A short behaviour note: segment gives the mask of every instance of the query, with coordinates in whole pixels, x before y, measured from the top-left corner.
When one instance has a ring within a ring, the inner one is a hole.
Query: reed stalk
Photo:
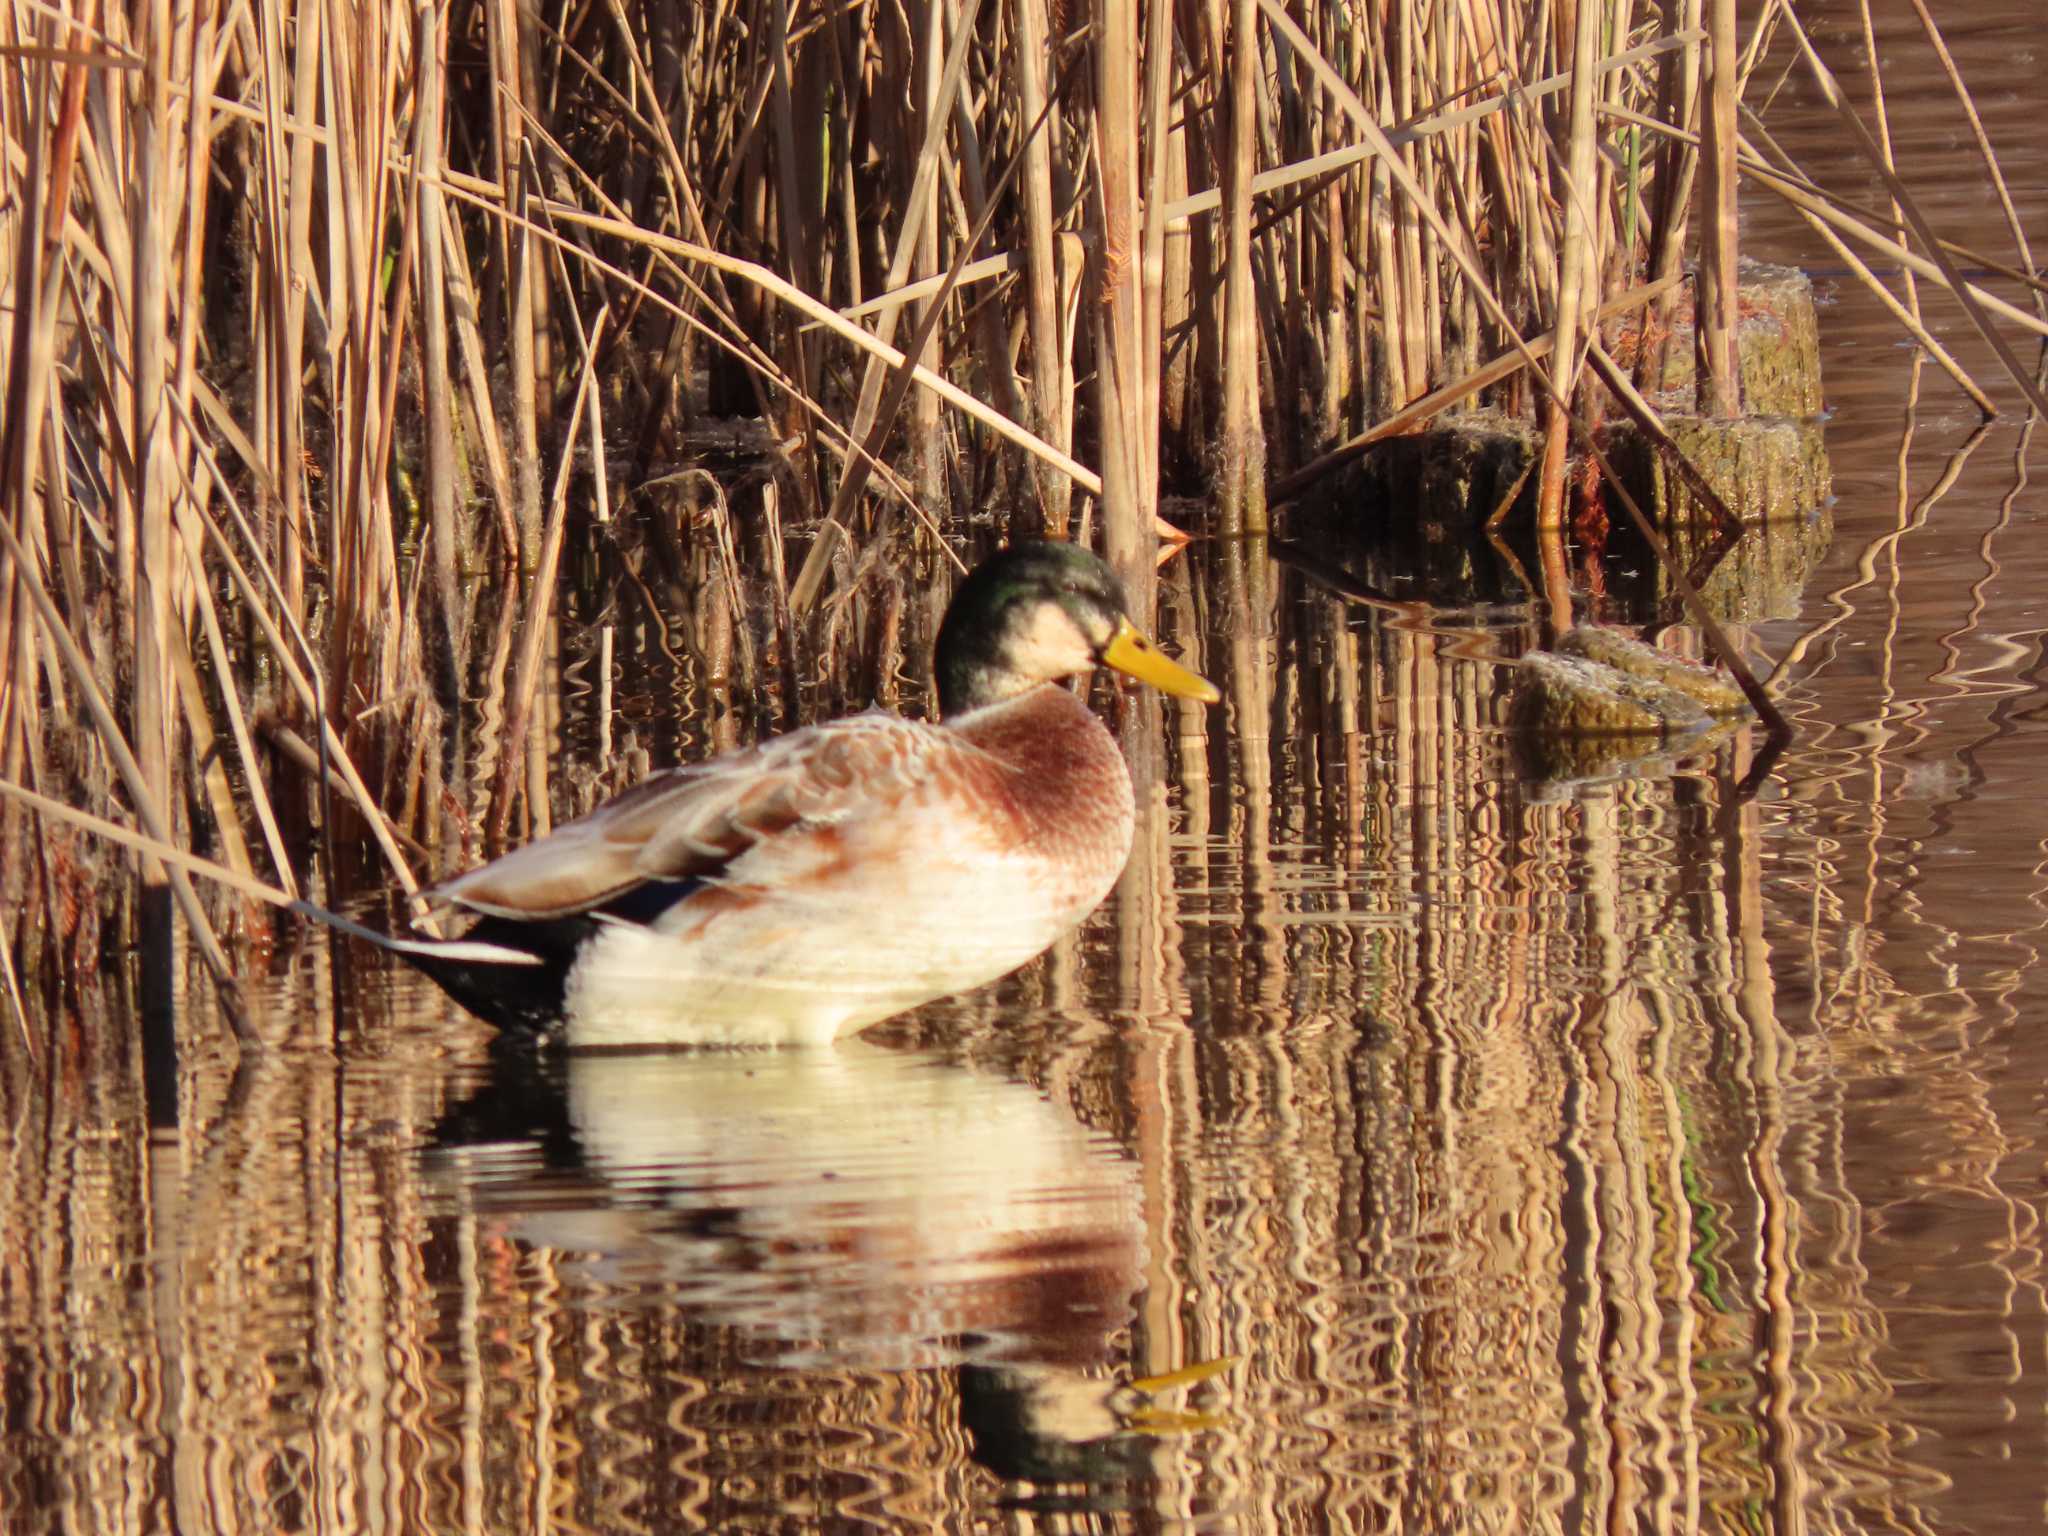
[[[1917,301],[1911,305],[1899,299],[1837,231],[1808,207],[1798,207],[1804,223],[1842,260],[1845,266],[1987,416],[1996,415],[1995,402],[1953,356],[1949,349],[1930,331],[1917,311]],[[1752,121],[1751,131],[1763,154],[1779,169],[1796,176],[1797,168],[1770,136]],[[1905,266],[1908,298],[1916,298],[1910,283],[1913,269]],[[1751,150],[1751,140],[1746,136],[1743,142],[1745,151]]]
[[[1887,171],[1896,170],[1882,71],[1873,68],[1870,73],[1871,103],[1876,123],[1876,136]],[[1879,57],[1875,25],[1869,0],[1858,0],[1858,18],[1866,56],[1875,62]],[[1901,274],[1905,309],[1917,320],[1920,314],[1916,283],[1913,274],[1908,270]],[[1890,206],[1891,222],[1896,227],[1903,223],[1903,212],[1894,200]]]
[[[1227,31],[1221,14],[1212,18],[1221,77],[1228,82],[1227,135],[1222,163],[1224,250],[1221,368],[1222,409],[1212,493],[1227,533],[1264,534],[1267,524],[1261,403],[1261,345],[1252,254],[1253,205],[1252,186],[1257,156],[1256,89],[1262,74],[1256,19],[1256,0],[1229,0]],[[1221,0],[1211,0],[1211,11],[1221,11]]]
[[[1095,56],[1093,117],[1096,170],[1089,286],[1097,364],[1094,389],[1102,465],[1102,517],[1106,550],[1141,612],[1149,612],[1153,562],[1151,522],[1156,506],[1157,486],[1146,474],[1154,459],[1143,447],[1143,434],[1156,431],[1156,421],[1142,415],[1159,359],[1145,357],[1139,268],[1143,241],[1139,162],[1140,52],[1135,6],[1111,3],[1098,12]]]
[[[1936,236],[1909,190],[1905,187],[1844,96],[1834,74],[1823,61],[1797,17],[1787,13],[1784,18],[1812,78],[1865,157],[1883,179],[1895,205],[1900,208],[1922,248],[1942,272],[1947,286],[1960,302],[1967,317],[1993,351],[2010,378],[2036,411],[2048,416],[2048,397],[2030,369],[2023,364],[1957,269],[1943,242]]]
[[[1708,0],[1706,106],[1701,126],[1700,216],[1701,252],[1697,289],[1698,409],[1707,416],[1733,417],[1742,409],[1736,337],[1738,319],[1737,110],[1739,91],[1736,0]]]
[[[1053,195],[1054,132],[1027,136],[1023,144],[1022,196],[1028,297],[1023,323],[1029,340],[1031,417],[1028,424],[1038,437],[1064,452],[1071,448],[1071,354],[1058,272],[1060,249]],[[1046,0],[1011,0],[1011,16],[1016,45],[1010,54],[1018,116],[1031,123],[1047,116],[1049,102],[1045,65],[1053,57]],[[1032,464],[1042,527],[1049,537],[1064,538],[1069,531],[1072,480],[1041,458]]]
[[[1581,369],[1588,333],[1584,319],[1597,302],[1596,287],[1603,261],[1596,167],[1596,66],[1603,6],[1580,0],[1573,13],[1572,82],[1565,151],[1561,158],[1559,196],[1565,214],[1555,301],[1554,374],[1560,387],[1547,404],[1537,512],[1539,529],[1546,535],[1546,567],[1551,565],[1548,547],[1565,520],[1565,459],[1570,440],[1565,393]],[[1561,620],[1569,628],[1568,599]]]
[[[1936,22],[1924,0],[1911,0],[1914,11],[1964,114],[1987,177],[1995,191],[2022,268],[2029,277],[2039,272],[2009,187],[1974,100]],[[2048,316],[2048,297],[2037,287],[2033,296],[2036,309]]]

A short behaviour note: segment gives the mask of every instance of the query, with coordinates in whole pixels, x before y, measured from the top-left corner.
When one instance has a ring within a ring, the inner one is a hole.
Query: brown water
[[[1124,889],[1073,942],[1006,984],[918,1012],[828,1056],[575,1061],[543,1083],[492,1078],[483,1036],[422,982],[310,941],[269,1000],[295,1041],[254,1063],[199,1059],[155,1085],[118,1017],[47,1021],[53,1048],[6,1087],[0,1146],[0,1508],[9,1529],[100,1531],[1794,1530],[2037,1531],[2048,1518],[2048,1314],[2042,1221],[2048,1169],[2048,826],[2042,453],[2015,419],[1988,428],[1776,209],[1753,206],[1756,244],[1823,272],[1836,539],[1795,609],[1749,630],[1801,731],[1752,798],[1737,796],[1758,744],[1564,786],[1529,778],[1499,723],[1527,613],[1363,606],[1229,550],[1169,571],[1162,626],[1227,687],[1226,709],[1165,715],[1166,783]],[[2031,2],[1942,8],[2038,242],[2048,248],[2048,73]],[[1885,4],[1886,84],[1902,156],[1938,222],[2004,257],[1994,211],[1906,6]],[[1829,181],[1860,180],[1823,112],[1788,85],[1770,119]],[[1812,6],[1836,71],[1867,90],[1848,8]],[[2015,398],[1953,307],[1929,300],[1940,329],[1989,388]],[[1220,1374],[1146,1398],[1129,1381],[1228,1359]]]

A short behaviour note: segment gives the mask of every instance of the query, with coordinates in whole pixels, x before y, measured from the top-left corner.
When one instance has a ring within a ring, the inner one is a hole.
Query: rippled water
[[[1836,535],[1796,611],[1748,632],[1785,673],[1798,740],[1746,797],[1757,741],[1563,784],[1534,779],[1501,724],[1526,613],[1364,604],[1230,550],[1168,572],[1162,627],[1227,687],[1224,710],[1163,713],[1165,782],[1125,887],[1080,935],[1015,979],[895,1022],[826,1055],[506,1063],[425,983],[309,941],[267,999],[294,1042],[241,1064],[194,1054],[158,1082],[118,1013],[49,1023],[50,1049],[6,1083],[0,1147],[0,1507],[10,1529],[289,1531],[1333,1529],[2037,1531],[2048,1517],[2048,1302],[2043,1270],[2048,888],[2047,544],[2039,449],[2014,419],[1987,428],[1778,211],[1754,206],[1757,241],[1822,271]],[[2017,2],[1943,18],[2044,247],[2039,18]],[[1996,244],[1944,91],[1888,4],[1887,88],[1908,171],[1942,220]],[[1855,178],[1820,108],[1788,87],[1770,120],[1835,178]],[[1863,81],[1847,7],[1811,7],[1836,70]],[[1967,367],[2012,398],[1953,310],[1928,302]]]

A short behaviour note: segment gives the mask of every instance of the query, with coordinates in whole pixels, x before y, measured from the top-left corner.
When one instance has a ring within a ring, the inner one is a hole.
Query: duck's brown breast
[[[974,796],[1000,845],[1059,864],[1090,884],[1115,879],[1129,853],[1134,811],[1130,774],[1114,738],[1082,701],[1067,689],[1049,684],[962,718],[956,727],[962,739],[981,750],[985,782]]]

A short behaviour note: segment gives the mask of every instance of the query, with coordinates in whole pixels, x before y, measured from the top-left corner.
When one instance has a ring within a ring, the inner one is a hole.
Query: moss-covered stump
[[[1521,658],[1513,715],[1527,763],[1537,777],[1576,779],[1606,775],[1656,756],[1702,749],[1719,727],[1745,714],[1748,705],[1738,686],[1720,674],[1614,631],[1584,626],[1565,635],[1554,652],[1533,652]]]
[[[1729,420],[1666,414],[1664,424],[1682,454],[1744,524],[1798,517],[1825,503],[1832,496],[1832,476],[1822,428],[1818,420],[1749,416]],[[1688,481],[1631,423],[1618,423],[1606,433],[1606,449],[1617,474],[1648,516],[1662,528],[1712,519]]]
[[[1820,380],[1818,325],[1811,281],[1797,268],[1742,261],[1738,285],[1738,351],[1745,410],[1753,416],[1813,417],[1824,409]],[[1659,376],[1646,384],[1645,392],[1660,411],[1690,412],[1695,397],[1696,341],[1693,311],[1681,305],[1673,311],[1670,337]],[[1625,347],[1620,351],[1624,362],[1632,361]]]
[[[1540,450],[1537,433],[1530,423],[1492,409],[1446,414],[1427,430],[1378,443],[1345,479],[1344,497],[1356,505],[1399,509],[1399,519],[1429,541],[1463,542],[1490,517]],[[1525,482],[1520,494],[1532,498],[1531,483]]]
[[[1681,452],[1745,526],[1805,517],[1832,497],[1832,475],[1818,414],[1822,408],[1817,320],[1810,280],[1797,269],[1744,262],[1739,290],[1740,316],[1738,339],[1745,415],[1731,420],[1694,415],[1695,353],[1694,318],[1689,308],[1675,314],[1661,373],[1645,392]],[[1707,517],[1706,509],[1690,485],[1630,421],[1616,421],[1606,430],[1604,446],[1624,486],[1658,526],[1672,530]]]

